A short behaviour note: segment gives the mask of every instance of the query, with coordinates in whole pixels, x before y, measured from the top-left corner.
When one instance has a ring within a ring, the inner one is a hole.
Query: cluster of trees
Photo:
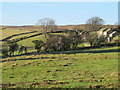
[[[96,33],[92,33],[88,32],[86,35],[86,40],[83,39],[83,37],[77,29],[80,27],[74,27],[74,32],[69,31],[64,33],[64,35],[49,35],[48,31],[49,32],[53,32],[53,30],[55,30],[57,26],[56,27],[55,20],[48,18],[44,18],[40,20],[39,19],[38,23],[36,23],[40,25],[42,30],[44,30],[43,34],[45,38],[45,40],[44,41],[40,40],[35,40],[31,41],[34,43],[34,48],[38,51],[36,52],[41,52],[39,51],[43,50],[47,52],[54,51],[63,51],[67,50],[76,49],[80,43],[87,42],[89,42],[91,47],[96,47],[101,45],[107,43],[107,38],[103,36],[101,36],[99,37]],[[18,50],[19,51],[18,54],[19,54],[24,51],[25,51],[26,54],[27,52],[27,47],[23,46],[19,46],[16,42],[20,40],[14,40],[13,42],[8,41],[2,45],[6,47],[3,47],[2,50],[2,54],[5,55],[14,55],[14,52]],[[94,30],[98,29],[98,26],[103,24],[104,22],[104,20],[98,17],[93,17],[87,20],[89,21],[85,22],[88,24],[90,30]],[[27,37],[22,37],[24,38],[20,38],[21,40]]]
[[[65,35],[57,36],[59,35],[51,36],[46,32],[50,31],[55,30],[56,27],[55,20],[48,18],[44,18],[40,20],[39,19],[38,24],[40,24],[41,28],[42,29],[44,30],[44,34],[45,40],[44,42],[40,40],[34,40],[33,42],[35,45],[35,50],[36,48],[37,52],[40,52],[42,47],[44,47],[44,50],[47,51],[61,51],[73,49],[76,49],[79,44],[83,42],[84,42],[82,35],[81,36],[80,32],[77,31],[78,27],[74,27],[75,32],[74,30],[74,32],[69,32],[71,31],[66,32]],[[104,43],[106,43],[106,39],[107,41],[106,37],[103,36],[99,37],[98,36],[96,33],[88,33],[86,37],[87,39],[86,38],[87,42],[89,42],[92,48],[94,46],[99,46]],[[102,21],[104,20],[98,17],[94,17],[90,19],[87,21],[87,25],[88,24],[90,25],[90,29],[94,29],[93,30],[97,28],[94,28],[98,25],[104,24],[102,23],[105,21]]]
[[[88,33],[87,36],[86,40],[84,40],[82,39],[82,35],[77,34],[77,32],[74,36],[73,33],[71,36],[71,33],[68,33],[67,37],[66,35],[60,36],[56,36],[58,35],[50,37],[43,42],[42,40],[36,40],[32,41],[35,45],[35,50],[36,48],[37,52],[41,52],[39,51],[43,50],[47,52],[54,51],[64,51],[73,49],[77,49],[79,44],[83,43],[84,42],[89,42],[91,47],[98,47],[102,45],[102,44],[106,44],[107,42],[107,38],[103,36],[97,37],[99,36],[95,33]]]
[[[19,46],[17,42],[10,41],[6,41],[6,42],[2,44],[2,51],[1,49],[3,56],[11,55],[9,56],[14,55],[15,51],[18,51],[18,54],[21,54],[23,52],[27,53],[27,47],[23,46]]]
[[[102,25],[106,22],[104,20],[99,17],[93,17],[89,19],[86,21],[87,26],[88,24],[88,29],[91,31],[98,30],[102,27],[99,26]]]
[[[87,38],[87,42],[89,42],[90,46],[93,47],[98,47],[102,45],[102,44],[106,44],[107,42],[107,37],[103,36],[99,36],[95,33],[88,33]]]
[[[78,44],[82,42],[81,39],[80,35],[70,36],[62,35],[58,36],[60,35],[55,35],[54,37],[54,35],[50,37],[45,40],[44,42],[40,40],[36,40],[32,41],[35,45],[35,50],[36,48],[37,52],[40,52],[41,48],[43,48],[43,50],[48,52],[49,51],[63,51],[77,48]]]

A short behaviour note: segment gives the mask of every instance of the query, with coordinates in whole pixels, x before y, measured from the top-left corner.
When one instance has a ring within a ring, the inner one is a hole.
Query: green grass
[[[28,46],[34,46],[34,43],[31,42],[34,40],[40,40],[44,41],[45,39],[44,40],[44,35],[41,35],[33,37],[23,40],[19,41],[18,43],[19,45]],[[63,35],[63,33],[48,33],[51,35]]]
[[[119,36],[117,36],[113,38],[112,42],[116,42],[114,41],[119,40]]]
[[[16,39],[17,38],[28,37],[32,35],[38,34],[38,32],[33,32],[35,33],[31,33],[20,35],[10,38],[9,40]]]
[[[2,66],[2,80],[4,85],[3,87],[11,88],[15,88],[19,87],[24,88],[32,88],[30,87],[39,88],[59,88],[57,87],[66,88],[78,88],[80,87],[85,88],[89,88],[90,86],[94,87],[98,87],[103,88],[101,87],[110,88],[114,88],[118,87],[118,47],[104,47],[102,48],[95,49],[79,50],[61,51],[57,52],[50,52],[43,54],[39,54],[35,53],[28,55],[21,55],[17,56],[18,52],[14,52],[16,56],[3,58],[2,61],[6,61],[2,63],[0,63]],[[33,46],[35,45],[31,42],[34,40],[39,40],[39,39],[44,41],[44,37],[43,35],[39,35],[34,37],[19,41],[18,43],[19,45],[28,46]],[[14,29],[16,30],[11,29],[7,29],[3,31],[3,38],[7,37],[11,35],[25,32],[29,32],[25,30]],[[13,39],[22,37],[27,35],[28,36],[33,34],[34,33],[31,34],[21,35],[11,38]],[[53,35],[61,35],[61,33],[50,33]],[[86,44],[81,44],[77,47],[82,47]]]
[[[15,29],[7,28],[9,29],[2,30],[0,31],[2,34],[2,39],[6,38],[7,37],[12,35],[22,33],[29,32],[31,31],[25,30]]]
[[[83,50],[77,51],[79,50],[73,51],[69,51],[61,52],[61,54],[49,54],[51,53],[45,54],[40,54],[26,55],[22,55],[20,56],[3,58],[2,60],[8,60],[7,62],[3,62],[2,65],[2,73],[3,71],[2,79],[4,84],[15,84],[10,86],[11,85],[9,85],[5,87],[12,88],[20,87],[24,88],[28,88],[32,87],[37,88],[59,88],[57,87],[66,88],[76,88],[80,87],[85,88],[89,88],[90,86],[95,87],[101,85],[100,87],[110,88],[114,88],[118,87],[118,52],[106,52],[105,54],[104,50],[108,50],[117,49],[117,47],[112,47],[110,48],[106,48]],[[104,51],[101,53],[84,53],[84,51]],[[62,54],[64,53],[72,53],[70,54]],[[82,52],[80,53],[74,53],[76,52]],[[9,60],[13,60],[14,61],[9,61]]]
[[[34,46],[34,43],[31,42],[34,40],[43,40],[44,42],[44,36],[43,35],[39,35],[39,36],[32,37],[24,40],[19,41],[18,43],[19,45],[28,46]]]
[[[62,33],[49,33],[49,35],[65,35]]]

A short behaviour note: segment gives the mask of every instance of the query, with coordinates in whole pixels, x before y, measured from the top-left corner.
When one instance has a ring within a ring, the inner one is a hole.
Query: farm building
[[[106,36],[108,40],[108,42],[112,42],[111,41],[113,38],[114,37],[118,35],[117,32],[118,31],[116,31],[111,28],[103,28],[101,29],[97,32],[98,36]]]
[[[101,29],[96,33],[99,35],[103,35],[103,32],[108,29],[104,28],[103,28]]]

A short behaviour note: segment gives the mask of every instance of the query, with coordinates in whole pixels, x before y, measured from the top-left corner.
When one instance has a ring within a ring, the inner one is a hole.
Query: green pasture
[[[120,37],[118,36],[117,36],[113,38],[113,42],[116,40],[120,39]]]
[[[44,41],[45,39],[44,40],[44,35],[40,35],[33,37],[23,40],[19,41],[18,43],[19,45],[28,46],[34,46],[34,43],[31,42],[34,40],[40,40]],[[63,35],[63,33],[48,33],[51,35]],[[35,34],[34,32],[33,36]]]
[[[24,37],[28,37],[32,35],[38,34],[38,32],[33,32],[35,33],[30,33],[21,35],[15,36],[9,39],[10,40],[20,38]]]
[[[118,86],[118,50],[117,52],[118,47],[113,47],[109,48],[110,47],[106,48],[95,49],[83,50],[66,51],[60,52],[50,52],[42,54],[34,53],[33,54],[16,56],[4,58],[1,60],[5,62],[2,63],[2,75],[3,87],[10,88],[91,88],[89,87],[96,88],[117,88]]]
[[[24,54],[18,55],[18,50],[17,53],[16,51],[14,56],[8,57],[3,57],[0,61],[2,61],[1,66],[2,64],[2,77],[3,87],[8,88],[117,88],[118,86],[118,53],[119,55],[118,47],[104,47],[100,48],[92,49],[87,49],[73,50],[67,51],[47,52],[43,52],[37,53],[35,49],[31,51],[32,50],[28,50],[29,54]],[[35,45],[31,42],[34,40],[43,40],[44,42],[44,36],[42,35],[38,35],[40,36],[37,36],[22,40],[17,43],[20,45],[26,46],[28,47],[33,46]],[[29,29],[28,31],[23,29],[22,30],[18,29],[6,29],[2,31],[2,38],[5,38],[14,34],[29,32]],[[11,38],[12,39],[20,38],[26,36],[30,36],[35,34],[37,33],[31,33],[29,34],[19,35],[15,37]],[[90,44],[86,43],[81,43],[83,44],[78,45],[78,47],[88,46]],[[52,35],[61,35],[64,33],[49,33]],[[116,41],[117,37],[115,37]]]
[[[31,31],[17,29],[13,29],[9,28],[9,29],[2,30],[0,31],[2,34],[2,39],[6,38],[7,37],[12,35],[22,33],[29,32]]]
[[[34,37],[33,37],[23,40],[22,40],[18,42],[19,45],[28,46],[34,46],[34,43],[31,42],[34,40],[40,40],[44,41],[44,36],[43,35],[39,35]]]

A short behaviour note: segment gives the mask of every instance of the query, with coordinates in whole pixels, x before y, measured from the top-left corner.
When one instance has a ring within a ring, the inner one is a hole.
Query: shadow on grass
[[[17,55],[9,56],[2,56],[4,57],[0,56],[1,58],[14,57],[22,56],[27,55],[25,56],[34,55],[47,54],[70,54],[83,53],[109,53],[116,52],[120,52],[120,51],[119,47],[118,49],[114,49],[102,50],[91,50],[94,49],[101,49],[99,48],[94,48],[96,47],[90,48],[91,47],[87,47],[85,48],[81,48],[77,50],[61,51],[47,52],[42,52],[38,53],[36,52],[32,52],[24,54]],[[90,50],[89,51],[89,49],[90,49]],[[25,60],[25,59],[24,58],[24,60]]]
[[[7,40],[12,38],[16,36],[27,34],[34,33],[38,31],[31,31],[33,32],[28,32],[16,34],[9,36],[1,40],[0,41],[7,41]]]
[[[41,53],[34,52],[25,54],[17,55],[10,56],[2,57],[3,58],[10,57],[14,57],[26,55],[26,56],[33,55],[47,54],[70,54],[83,53],[83,54],[86,53],[107,53],[116,52],[120,52],[120,50],[118,49],[110,49],[108,50],[100,50],[90,51],[92,50],[88,51],[82,50],[77,50],[65,51],[61,51],[57,52],[59,51],[55,52],[39,52]],[[36,58],[32,57],[34,58],[27,58],[13,59],[0,61],[0,63],[10,61],[24,60],[30,60],[43,59],[54,59],[57,57],[42,57]]]
[[[26,58],[14,59],[6,60],[0,61],[0,63],[3,62],[11,61],[24,60],[29,60],[42,59],[55,59],[57,57],[40,57],[38,58]]]

